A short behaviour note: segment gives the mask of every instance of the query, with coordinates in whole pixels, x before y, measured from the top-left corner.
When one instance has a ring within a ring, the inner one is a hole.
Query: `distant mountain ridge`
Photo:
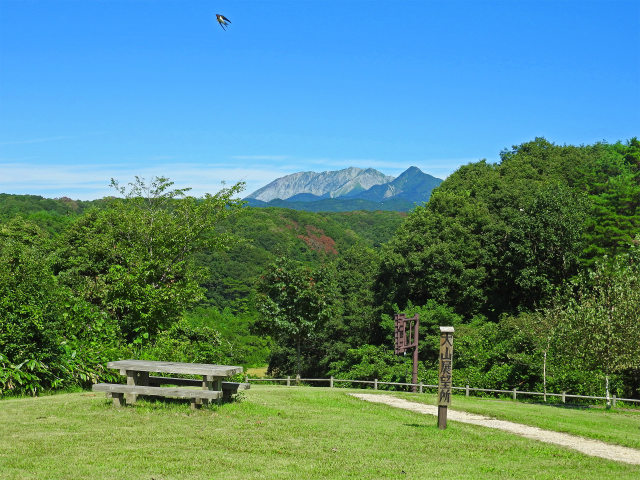
[[[299,210],[316,211],[386,210],[399,211],[407,211],[428,200],[432,190],[440,184],[443,180],[424,173],[413,165],[396,178],[384,174],[372,168],[364,169],[353,167],[337,171],[313,172],[300,172],[279,178],[249,195],[245,198],[249,205],[261,207],[275,206]]]
[[[365,191],[373,186],[386,183],[394,179],[372,168],[364,169],[350,167],[339,171],[309,172],[299,172],[279,178],[251,194],[247,198],[268,202],[275,199],[286,200],[298,194],[308,194],[322,198],[336,198],[354,192]]]

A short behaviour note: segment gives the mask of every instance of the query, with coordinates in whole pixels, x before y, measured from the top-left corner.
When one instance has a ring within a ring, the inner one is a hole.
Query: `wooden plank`
[[[234,393],[238,391],[239,390],[246,390],[250,389],[250,384],[248,383],[226,382],[222,382],[222,391],[224,392],[229,391]]]
[[[243,390],[251,388],[248,383],[226,382],[221,382],[221,389],[223,392],[223,397],[224,401],[229,401],[232,399],[232,395],[237,394],[238,390]]]
[[[139,360],[120,360],[106,363],[108,368],[117,369],[122,371],[133,370],[144,372],[178,373],[183,374],[206,375],[216,377],[225,377],[241,373],[244,369],[240,366],[232,366],[194,363],[168,362]]]
[[[166,385],[188,386],[193,387],[202,387],[202,380],[168,377],[149,376],[149,385],[153,386]]]
[[[113,393],[114,392],[128,394],[182,398],[193,398],[216,399],[220,398],[224,394],[220,391],[216,391],[195,389],[179,388],[131,385],[115,384],[108,384],[102,383],[92,385],[92,391],[101,391]]]
[[[148,379],[149,386],[172,385],[196,387],[203,387],[203,380],[168,377],[149,376]],[[226,382],[223,381],[221,388],[224,391],[233,391],[250,389],[250,383]]]

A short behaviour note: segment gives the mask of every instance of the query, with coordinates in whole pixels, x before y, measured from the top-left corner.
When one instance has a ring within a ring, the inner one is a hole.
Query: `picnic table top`
[[[120,360],[107,363],[107,367],[115,369],[148,372],[177,373],[182,374],[205,375],[209,376],[224,377],[242,373],[243,369],[241,366],[233,366],[193,363],[171,362],[142,360]]]

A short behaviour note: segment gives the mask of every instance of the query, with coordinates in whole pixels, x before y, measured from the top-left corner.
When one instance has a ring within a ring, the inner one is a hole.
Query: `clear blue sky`
[[[247,181],[245,195],[279,177],[293,172],[335,170],[350,166],[373,167],[394,176],[412,165],[443,179],[461,165],[484,158],[497,162],[500,150],[542,136],[558,144],[587,144],[599,141],[616,142],[640,135],[640,1],[436,1],[280,0],[0,0],[0,192],[91,199],[109,194],[109,180],[131,181],[134,176],[169,176],[180,187],[192,186],[195,195],[219,190],[221,182]],[[215,23],[215,13],[222,13],[233,22],[225,32]]]

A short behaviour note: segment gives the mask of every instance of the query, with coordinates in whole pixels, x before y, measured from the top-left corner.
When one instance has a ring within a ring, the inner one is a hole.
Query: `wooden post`
[[[377,390],[378,388],[378,379],[376,379],[378,378],[374,379],[374,390]]]
[[[134,385],[148,386],[149,378],[149,372],[129,370],[126,370],[127,381],[127,385],[135,386]],[[135,404],[138,396],[137,394],[126,394],[125,397],[127,404]]]
[[[517,400],[517,391],[515,387],[513,390],[513,400]]]
[[[440,406],[439,404],[438,409],[438,428],[441,429],[446,429],[447,425],[447,406]]]
[[[419,387],[419,393],[421,393],[422,395],[423,391],[423,382],[420,382]]]
[[[117,407],[120,407],[124,405],[124,394],[115,392],[112,392],[111,394],[113,405]]]
[[[616,408],[616,395],[612,395],[612,407]]]
[[[296,377],[296,385],[299,386],[300,382],[300,378],[301,378],[299,374],[297,374]]]
[[[562,403],[566,403],[566,391],[563,391],[562,394]]]
[[[468,385],[466,385],[465,394],[466,397],[469,397],[469,390],[470,386]]]
[[[417,314],[413,316],[415,320],[414,325],[413,342],[415,346],[414,347],[412,363],[412,392],[415,393],[417,392],[418,363],[419,355],[418,349],[419,341],[419,315]]]
[[[287,381],[286,385],[289,386],[290,386],[291,378],[290,376],[287,377]]]
[[[440,351],[438,377],[439,381],[438,388],[438,429],[446,429],[447,423],[447,407],[451,404],[452,382],[453,339],[454,327],[440,326]]]
[[[334,378],[332,375],[330,378],[330,388],[333,388],[334,386]]]

